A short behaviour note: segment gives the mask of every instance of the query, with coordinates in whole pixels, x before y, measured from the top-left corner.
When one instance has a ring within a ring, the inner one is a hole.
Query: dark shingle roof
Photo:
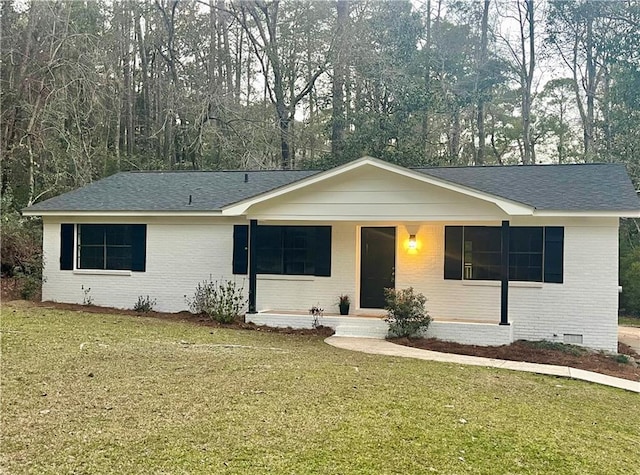
[[[291,183],[319,172],[317,171],[225,171],[220,172],[184,171],[170,172],[122,172],[98,181],[81,188],[33,205],[29,210],[40,211],[50,210],[63,211],[204,211],[218,210],[227,205],[274,189]],[[249,179],[245,183],[245,173]]]
[[[275,171],[173,172],[122,172],[73,191],[33,205],[28,211],[208,211],[219,210],[225,206],[295,182],[315,174],[320,171]],[[505,166],[501,167],[419,168],[415,171],[446,181],[543,210],[574,211],[603,211],[640,210],[640,202],[623,165],[619,164],[573,164],[567,165]],[[245,173],[249,179],[245,183]]]
[[[540,210],[595,211],[630,210],[640,209],[640,203],[623,164],[568,164],[561,165],[503,166],[446,168],[425,168],[417,170],[423,173],[496,196],[532,206]]]

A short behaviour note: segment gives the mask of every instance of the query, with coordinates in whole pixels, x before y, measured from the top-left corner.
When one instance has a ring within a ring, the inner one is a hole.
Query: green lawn
[[[640,327],[640,317],[623,316],[619,316],[619,325],[638,327]]]
[[[452,474],[561,473],[632,474],[640,468],[640,400],[637,394],[581,382],[522,373],[354,353],[330,347],[319,338],[208,328],[177,321],[4,306],[2,310],[2,463],[0,473],[64,474],[209,473],[261,474],[432,473]]]

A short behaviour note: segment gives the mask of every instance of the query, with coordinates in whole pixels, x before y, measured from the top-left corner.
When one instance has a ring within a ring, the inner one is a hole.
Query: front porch
[[[453,319],[437,319],[433,319],[425,336],[465,344],[470,344],[482,346],[495,346],[513,343],[513,325],[500,325],[496,322],[481,320]],[[384,320],[384,316],[324,314],[318,318],[318,324],[335,329],[335,336],[375,338],[381,339],[387,337],[388,325]],[[313,328],[315,318],[308,313],[302,312],[266,310],[256,313],[247,313],[245,317],[246,322],[274,327]]]

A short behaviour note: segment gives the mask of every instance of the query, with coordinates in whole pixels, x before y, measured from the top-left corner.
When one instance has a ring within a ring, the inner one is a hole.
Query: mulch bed
[[[581,347],[541,342],[517,341],[509,345],[495,346],[484,346],[466,345],[434,339],[393,338],[388,340],[394,343],[412,347],[441,352],[484,357],[498,359],[567,366],[600,373],[631,380],[640,381],[640,355],[627,345],[619,343],[618,352],[627,356],[629,361],[625,363],[618,362],[615,355],[591,351]]]

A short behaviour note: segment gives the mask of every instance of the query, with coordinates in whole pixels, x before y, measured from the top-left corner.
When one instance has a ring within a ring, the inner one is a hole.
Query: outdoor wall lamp
[[[416,235],[414,234],[410,234],[409,239],[408,247],[410,250],[414,250],[417,249],[417,244]]]

